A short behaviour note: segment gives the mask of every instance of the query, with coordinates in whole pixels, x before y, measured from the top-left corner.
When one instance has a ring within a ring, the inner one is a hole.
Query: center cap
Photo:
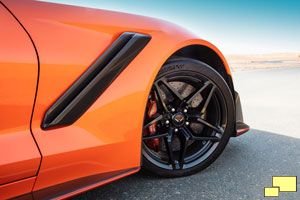
[[[173,115],[172,120],[173,120],[173,124],[176,126],[182,126],[184,124],[185,120],[185,118],[183,114],[181,113],[175,113],[177,114]]]

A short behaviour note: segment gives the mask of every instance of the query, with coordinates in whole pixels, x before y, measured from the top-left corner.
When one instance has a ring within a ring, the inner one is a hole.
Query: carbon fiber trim
[[[245,123],[244,122],[242,108],[239,94],[236,91],[235,94],[236,116],[235,132],[233,133],[232,137],[235,137],[240,135],[248,131],[249,131],[250,127]]]

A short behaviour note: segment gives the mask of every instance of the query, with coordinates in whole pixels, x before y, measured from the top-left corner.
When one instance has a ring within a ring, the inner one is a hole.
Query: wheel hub
[[[172,121],[174,125],[174,126],[179,127],[183,126],[185,122],[185,116],[181,113],[177,113],[172,116]]]

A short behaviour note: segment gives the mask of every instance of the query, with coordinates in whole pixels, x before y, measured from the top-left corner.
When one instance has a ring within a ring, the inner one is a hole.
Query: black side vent
[[[109,49],[104,52],[79,78],[47,111],[41,125],[42,129],[46,129],[57,126],[65,126],[70,125],[76,121],[96,100],[109,86],[117,77],[141,51],[147,44],[150,40],[152,36],[135,33],[125,32],[111,45]]]

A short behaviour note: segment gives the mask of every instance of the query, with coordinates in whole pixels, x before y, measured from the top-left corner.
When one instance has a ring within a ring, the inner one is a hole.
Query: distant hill
[[[235,71],[245,70],[260,69],[282,68],[289,67],[300,67],[300,54],[296,53],[276,53],[272,54],[264,54],[242,55],[225,55],[226,58],[232,70]]]

